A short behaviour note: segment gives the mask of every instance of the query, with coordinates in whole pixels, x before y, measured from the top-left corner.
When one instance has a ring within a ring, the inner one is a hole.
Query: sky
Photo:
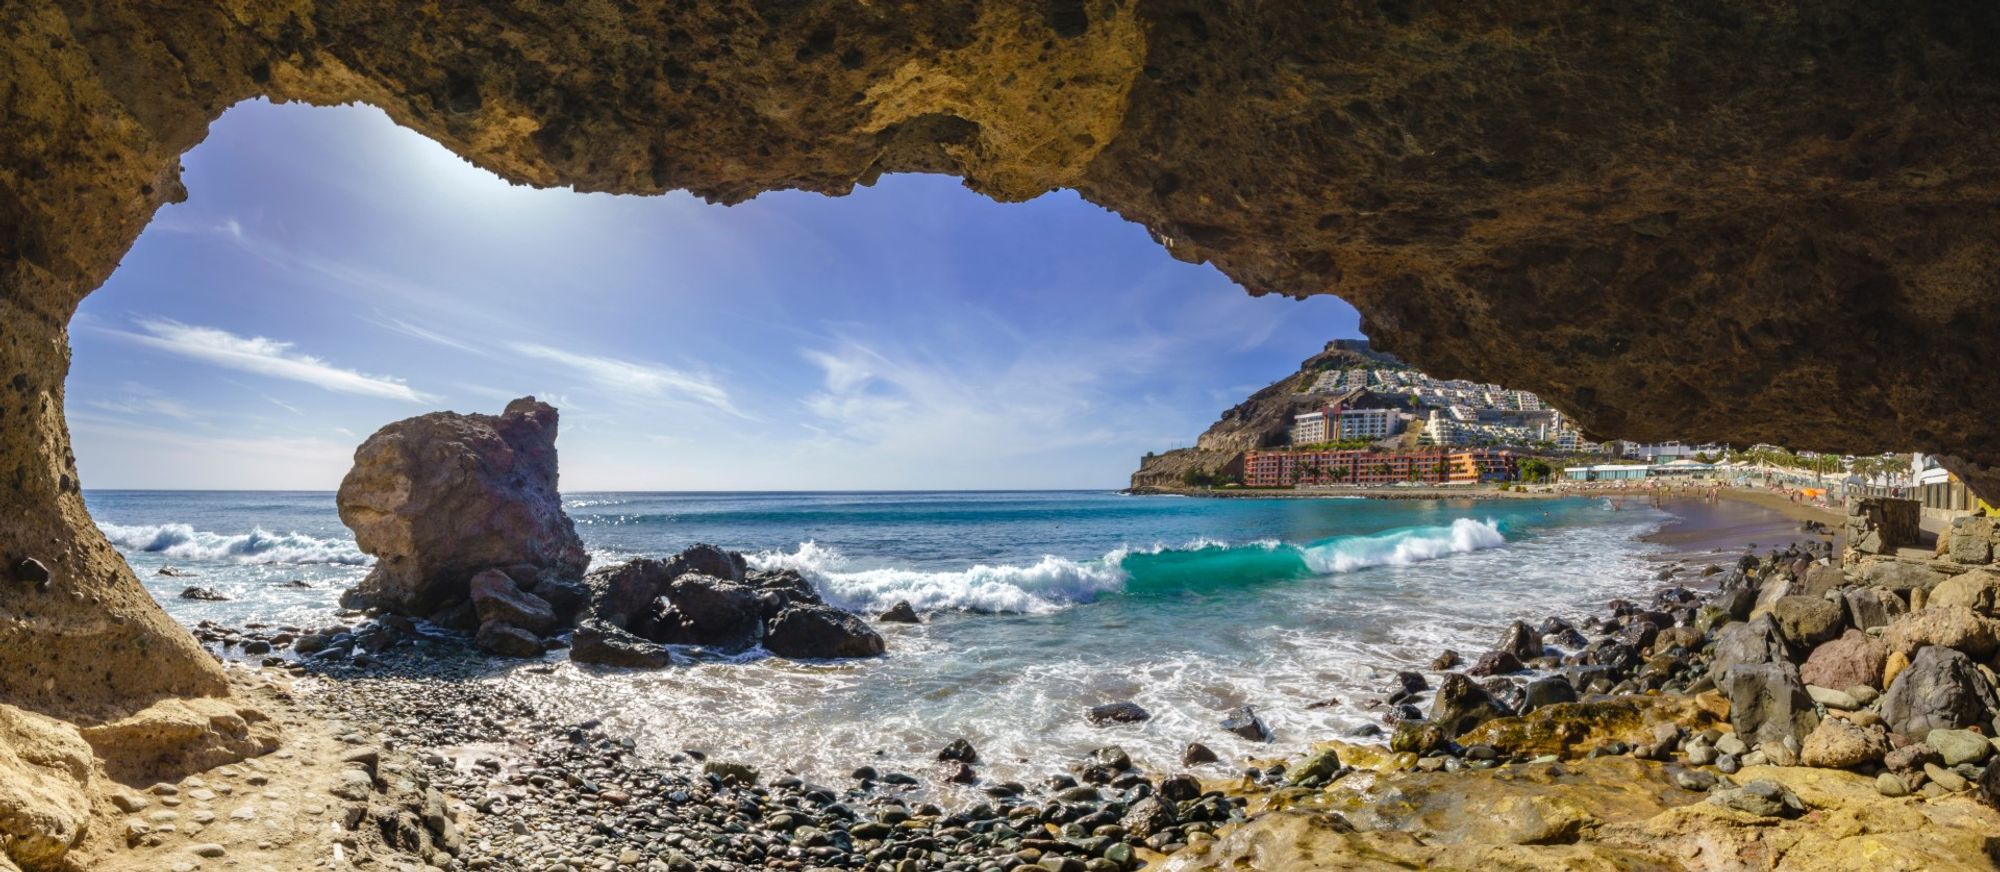
[[[565,491],[1107,488],[1122,486],[1144,452],[1186,445],[1224,409],[1291,370],[1330,339],[1360,335],[1355,310],[1335,298],[1253,298],[1210,266],[1176,262],[1139,227],[1064,190],[1021,204],[994,204],[945,176],[893,175],[843,198],[779,191],[727,208],[681,194],[640,198],[513,186],[365,106],[323,108],[256,102],[233,107],[184,160],[188,201],[162,208],[107,283],[85,300],[74,322],[66,408],[86,488],[333,490],[350,465],[354,447],[383,424],[430,411],[492,412],[529,393],[560,407],[560,475]]]

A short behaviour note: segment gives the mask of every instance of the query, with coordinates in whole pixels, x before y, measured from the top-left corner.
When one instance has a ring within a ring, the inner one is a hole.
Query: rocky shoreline
[[[1891,815],[1866,835],[1894,840],[1948,817],[1956,828],[1922,868],[1981,863],[1982,850],[1958,838],[2000,823],[1991,669],[1959,649],[1992,654],[2000,572],[1972,566],[1957,575],[1870,558],[1843,571],[1821,529],[1805,527],[1806,545],[1667,565],[1652,598],[1608,603],[1607,614],[1582,621],[1513,622],[1491,652],[1443,652],[1429,671],[1404,672],[1374,701],[1386,745],[1328,742],[1219,777],[1133,770],[1107,715],[1106,749],[1066,764],[1070,774],[1035,784],[982,781],[977,749],[953,742],[929,771],[885,772],[857,759],[851,781],[821,785],[688,749],[665,760],[640,759],[631,738],[547,716],[497,678],[508,670],[552,667],[482,657],[467,639],[388,616],[330,636],[339,656],[296,654],[298,632],[197,628],[203,639],[296,675],[299,704],[410,757],[426,782],[454,797],[464,838],[435,864],[448,869],[587,869],[886,868],[898,870],[1122,870],[1162,864],[1169,868],[1271,868],[1277,841],[1354,862],[1301,868],[1366,868],[1386,857],[1436,867],[1471,861],[1429,843],[1485,841],[1525,869],[1563,854],[1634,869],[1646,858],[1664,868],[1777,868],[1785,850],[1697,862],[1669,857],[1685,839],[1759,843],[1775,832],[1821,834],[1838,815]],[[1512,829],[1473,831],[1435,808],[1475,805],[1497,795],[1514,804]],[[931,789],[951,784],[979,800],[940,808]],[[1677,833],[1655,839],[1631,828],[1672,818]]]

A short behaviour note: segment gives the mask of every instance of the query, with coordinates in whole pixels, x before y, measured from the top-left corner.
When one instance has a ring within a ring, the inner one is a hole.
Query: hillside
[[[1136,490],[1152,488],[1178,488],[1187,485],[1189,475],[1230,477],[1240,474],[1242,454],[1253,449],[1286,445],[1293,416],[1326,402],[1328,397],[1301,394],[1323,370],[1358,368],[1404,368],[1408,365],[1388,354],[1371,350],[1366,340],[1335,340],[1314,356],[1301,363],[1298,370],[1257,391],[1241,403],[1225,411],[1218,420],[1200,435],[1194,446],[1146,456],[1131,478],[1131,487]]]

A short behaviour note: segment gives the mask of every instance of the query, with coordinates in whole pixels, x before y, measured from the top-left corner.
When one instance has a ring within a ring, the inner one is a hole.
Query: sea
[[[889,647],[881,659],[797,663],[757,652],[651,672],[573,666],[559,653],[496,677],[575,722],[598,720],[657,756],[690,749],[835,783],[857,764],[922,773],[946,743],[964,737],[979,750],[985,776],[1031,778],[1056,771],[1092,749],[1116,743],[1155,771],[1172,771],[1189,741],[1208,744],[1231,766],[1382,724],[1381,700],[1393,671],[1424,668],[1445,647],[1473,657],[1495,645],[1510,620],[1600,614],[1606,601],[1652,591],[1665,547],[1641,540],[1674,518],[1648,505],[1581,498],[1537,500],[1210,499],[1089,492],[577,493],[564,501],[597,567],[706,541],[744,552],[754,566],[796,568],[833,603],[871,615],[905,599],[926,615],[921,625],[877,624]],[[337,594],[367,573],[370,562],[338,520],[333,493],[90,491],[85,496],[93,517],[167,612],[181,622],[323,626],[337,622]],[[1098,727],[1085,720],[1089,706],[1129,699],[1154,715],[1144,724]],[[1251,706],[1276,737],[1264,745],[1223,732],[1218,723],[1238,706]],[[221,603],[179,598],[193,584],[230,597]]]

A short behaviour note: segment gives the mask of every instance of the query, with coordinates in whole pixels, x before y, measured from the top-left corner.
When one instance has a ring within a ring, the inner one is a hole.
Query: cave
[[[1375,343],[1440,376],[1496,381],[1539,393],[1601,437],[1779,443],[1831,452],[1915,449],[1939,455],[1981,493],[2000,492],[2000,355],[2000,120],[2000,6],[1945,3],[1646,4],[1552,9],[1547,3],[1205,3],[1066,0],[969,4],[738,2],[661,7],[608,0],[524,0],[502,4],[179,4],[158,8],[72,0],[0,10],[6,124],[0,126],[0,534],[0,700],[85,725],[115,719],[163,699],[225,694],[215,663],[158,609],[87,516],[62,410],[69,320],[161,206],[184,198],[178,162],[222,112],[245,99],[370,104],[477,165],[519,184],[632,194],[685,190],[724,204],[782,188],[841,194],[891,172],[945,173],[1002,202],[1066,188],[1143,226],[1178,259],[1212,263],[1251,294],[1335,294],[1355,305]]]

